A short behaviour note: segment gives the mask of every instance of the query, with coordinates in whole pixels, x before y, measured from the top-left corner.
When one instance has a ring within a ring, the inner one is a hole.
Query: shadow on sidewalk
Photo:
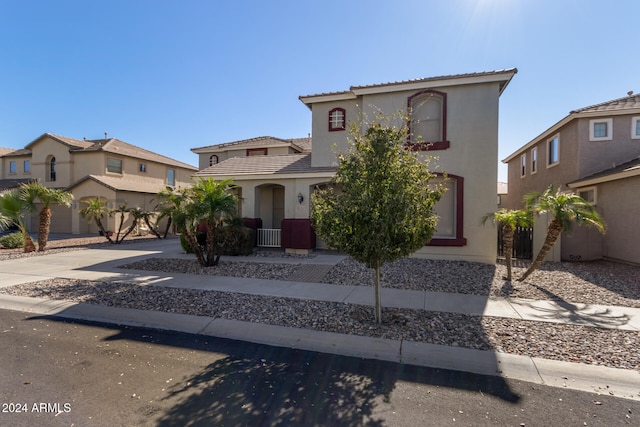
[[[630,320],[629,316],[625,314],[617,315],[613,315],[610,309],[605,309],[598,311],[590,310],[590,305],[585,305],[581,308],[576,305],[566,301],[559,296],[548,290],[538,285],[531,285],[546,295],[558,308],[547,308],[536,306],[529,304],[524,304],[543,314],[535,316],[541,319],[556,320],[568,320],[571,324],[592,326],[599,327],[618,327],[628,324]]]

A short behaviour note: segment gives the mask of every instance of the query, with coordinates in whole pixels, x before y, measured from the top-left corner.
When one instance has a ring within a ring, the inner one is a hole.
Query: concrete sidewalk
[[[16,310],[35,314],[178,331],[294,348],[469,372],[486,375],[495,375],[536,383],[589,391],[640,400],[640,372],[583,364],[562,362],[509,354],[429,344],[314,331],[206,317],[109,307],[4,295],[0,294],[0,309]],[[175,274],[119,269],[119,265],[150,257],[185,258],[193,259],[193,255],[184,255],[177,240],[129,243],[118,247],[58,253],[0,262],[0,287],[54,278],[129,281],[146,285],[223,291],[358,304],[373,305],[373,294],[369,287],[341,286],[297,280],[286,281],[197,275]],[[597,305],[571,304],[520,299],[500,299],[481,296],[392,289],[382,289],[383,306],[500,317],[640,331],[640,309]],[[323,254],[312,258],[233,257],[233,261],[293,263],[319,267],[336,265],[344,256]]]

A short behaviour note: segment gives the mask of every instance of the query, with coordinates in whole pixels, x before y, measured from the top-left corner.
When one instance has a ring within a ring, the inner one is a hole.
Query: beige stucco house
[[[508,166],[508,187],[507,208],[520,209],[522,197],[531,191],[542,191],[552,184],[558,185],[564,190],[573,190],[595,206],[607,224],[607,232],[603,237],[593,229],[578,226],[571,236],[562,236],[560,260],[589,260],[605,258],[635,263],[640,263],[640,228],[633,226],[640,212],[640,166],[640,95],[628,94],[628,96],[572,111],[564,118],[503,160]]]
[[[11,188],[30,180],[39,180],[46,186],[68,190],[75,196],[72,208],[53,207],[51,232],[80,234],[97,232],[97,227],[81,217],[78,211],[84,207],[83,200],[99,197],[107,201],[109,207],[116,208],[125,202],[129,208],[138,207],[151,212],[155,207],[154,195],[167,187],[179,188],[191,185],[191,177],[197,168],[113,138],[94,140],[78,140],[49,133],[45,133],[26,145],[23,149],[15,150],[5,149],[0,152],[0,188]],[[105,222],[105,229],[116,230],[118,217],[110,217]],[[31,231],[37,231],[37,219],[35,214],[29,221]]]
[[[315,248],[315,237],[307,234],[310,195],[316,187],[328,183],[335,172],[337,164],[336,152],[347,150],[349,122],[360,123],[363,117],[373,118],[378,112],[388,115],[411,110],[410,128],[413,135],[420,135],[428,144],[407,143],[423,155],[432,155],[438,158],[431,164],[437,174],[447,173],[447,192],[435,208],[441,219],[438,229],[431,243],[417,252],[416,256],[433,258],[456,259],[493,263],[496,257],[495,228],[482,226],[481,216],[496,210],[496,196],[498,141],[498,105],[500,96],[517,71],[517,69],[426,78],[407,81],[352,87],[344,91],[301,96],[300,100],[312,111],[312,138],[286,139],[264,137],[191,149],[200,156],[198,177],[232,178],[241,197],[241,213],[244,217],[260,219],[264,230],[283,230],[281,245],[287,248],[304,250],[295,242],[297,233],[304,235],[302,246],[312,240],[311,246]],[[285,236],[286,229],[293,230],[294,236]]]

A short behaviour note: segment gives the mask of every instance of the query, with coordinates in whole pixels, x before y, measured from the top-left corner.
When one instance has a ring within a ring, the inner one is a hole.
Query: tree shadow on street
[[[521,397],[512,392],[506,381],[500,377],[488,376],[381,361],[256,344],[240,341],[182,334],[154,332],[154,344],[186,346],[228,355],[213,362],[196,375],[182,379],[169,388],[166,399],[180,402],[159,417],[158,426],[239,425],[265,426],[284,425],[354,425],[381,426],[385,423],[377,406],[388,402],[398,381],[418,383],[426,386],[455,388],[493,395],[510,403],[517,403]],[[143,337],[136,330],[126,328],[108,340],[139,339]]]

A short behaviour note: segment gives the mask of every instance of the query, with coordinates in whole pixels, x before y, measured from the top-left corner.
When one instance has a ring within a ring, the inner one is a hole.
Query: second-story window
[[[52,156],[49,161],[48,163],[49,175],[49,181],[56,181],[56,158]]]
[[[167,169],[167,185],[173,187],[175,186],[175,170],[173,169]]]
[[[536,147],[531,150],[531,173],[534,174],[537,172],[537,147]]]
[[[590,120],[589,125],[590,141],[603,141],[612,140],[613,136],[612,123],[612,118],[606,119],[596,119]]]
[[[557,135],[547,140],[547,167],[556,166],[559,162],[559,136]]]
[[[219,161],[219,159],[217,155],[214,154],[209,157],[209,166],[213,166],[217,164]]]
[[[140,163],[139,166],[139,171],[143,173],[146,173],[147,169],[147,167],[145,163]]]
[[[408,100],[408,107],[410,114],[409,122],[410,138],[410,143],[414,150],[440,150],[449,148],[449,141],[447,140],[446,119],[447,111],[447,100],[446,93],[433,90],[425,90],[412,95]]]
[[[120,159],[111,158],[107,158],[107,172],[122,174],[122,160]]]
[[[526,168],[527,164],[526,153],[521,155],[521,162],[520,169],[521,167],[521,172],[520,176],[523,177],[527,176],[526,175]]]
[[[341,131],[346,129],[346,114],[345,109],[341,108],[335,108],[329,111],[329,131]]]

